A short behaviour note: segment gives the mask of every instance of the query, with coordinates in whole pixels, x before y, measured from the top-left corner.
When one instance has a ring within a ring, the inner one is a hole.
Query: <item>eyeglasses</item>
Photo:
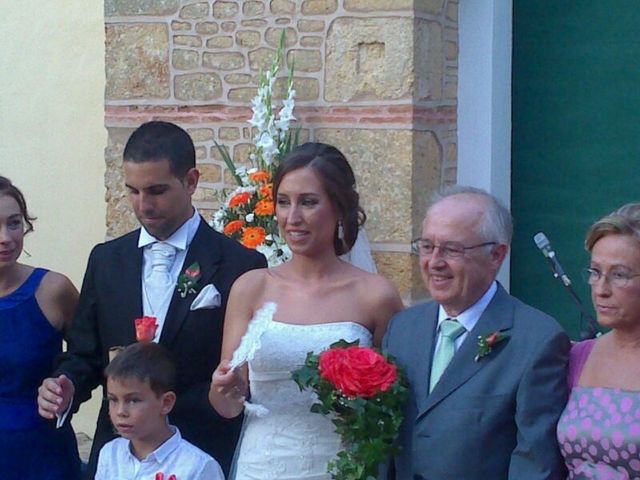
[[[603,277],[609,284],[609,285],[622,288],[626,286],[631,279],[640,276],[640,274],[631,274],[630,272],[623,269],[614,269],[606,274],[597,269],[591,268],[586,268],[582,270],[583,277],[586,282],[591,285],[596,285]]]
[[[467,247],[462,244],[455,242],[447,242],[439,245],[435,244],[428,240],[420,238],[416,238],[411,243],[411,250],[413,254],[421,256],[432,256],[437,247],[441,256],[445,258],[458,258],[464,256],[468,250],[472,250],[477,248],[497,245],[499,242],[487,242]]]

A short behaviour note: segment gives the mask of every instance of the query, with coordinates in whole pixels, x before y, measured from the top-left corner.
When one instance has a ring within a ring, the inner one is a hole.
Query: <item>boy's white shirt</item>
[[[173,435],[143,460],[138,460],[131,451],[130,441],[123,438],[117,438],[104,445],[100,451],[95,480],[114,480],[118,479],[137,480],[155,480],[157,474],[162,473],[165,480],[174,474],[177,480],[187,479],[192,480],[224,480],[224,475],[218,462],[209,455],[182,438],[178,428],[170,425]]]

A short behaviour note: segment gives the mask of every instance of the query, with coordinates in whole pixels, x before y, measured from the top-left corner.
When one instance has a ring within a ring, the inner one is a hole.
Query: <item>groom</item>
[[[211,407],[207,398],[212,372],[219,363],[224,315],[229,291],[234,280],[246,271],[267,266],[263,256],[216,232],[201,218],[191,201],[199,179],[193,142],[184,130],[171,123],[155,121],[143,124],[129,138],[124,151],[124,169],[125,183],[136,216],[143,227],[117,239],[96,246],[91,252],[73,325],[68,336],[68,352],[62,356],[53,378],[45,379],[39,390],[39,413],[46,418],[64,418],[67,411],[76,412],[80,404],[88,399],[96,386],[103,384],[103,400],[98,419],[86,478],[93,478],[99,449],[114,436],[108,414],[108,403],[105,397],[103,371],[109,360],[109,349],[127,345],[137,341],[133,320],[144,315],[156,317],[157,329],[155,340],[170,350],[177,365],[177,402],[170,418],[185,438],[217,459],[227,473],[240,427],[238,420],[222,419]],[[188,267],[199,270],[199,277],[192,286],[185,284],[183,274]]]
[[[507,252],[512,230],[511,215],[495,198],[481,190],[468,187],[454,187],[441,195],[430,207],[424,220],[422,236],[411,245],[418,254],[423,279],[433,301],[407,309],[393,318],[382,345],[407,371],[411,386],[411,394],[400,436],[402,451],[395,459],[396,478],[402,480],[556,480],[566,477],[555,434],[555,427],[567,399],[566,366],[569,348],[568,337],[553,319],[509,295],[495,279]],[[478,345],[480,336],[488,340],[484,348]]]

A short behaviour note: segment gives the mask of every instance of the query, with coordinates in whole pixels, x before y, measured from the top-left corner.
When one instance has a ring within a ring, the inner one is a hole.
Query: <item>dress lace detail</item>
[[[314,392],[301,391],[291,378],[291,372],[302,366],[309,351],[319,352],[340,339],[349,341],[360,340],[360,345],[370,346],[372,342],[371,332],[362,325],[352,322],[338,322],[308,325],[294,324],[270,321],[261,337],[261,346],[249,362],[249,377],[251,393],[251,402],[262,405],[270,411],[265,417],[246,416],[235,467],[235,480],[330,480],[326,464],[335,457],[341,443],[330,420],[326,417],[310,412],[310,406],[316,399]]]

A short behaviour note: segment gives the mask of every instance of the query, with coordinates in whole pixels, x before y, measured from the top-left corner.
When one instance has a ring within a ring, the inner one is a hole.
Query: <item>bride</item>
[[[396,289],[382,276],[363,271],[337,258],[350,250],[356,240],[358,229],[366,218],[360,206],[353,172],[343,154],[333,146],[320,143],[305,143],[290,153],[280,166],[274,178],[274,194],[278,224],[293,254],[292,260],[275,268],[249,271],[232,286],[226,313],[221,363],[213,374],[209,400],[220,415],[230,418],[243,413],[246,398],[265,408],[267,413],[259,416],[246,411],[243,433],[237,449],[234,470],[236,480],[301,479],[325,480],[330,478],[326,467],[340,449],[340,441],[329,418],[309,411],[314,398],[311,392],[301,392],[291,378],[291,372],[303,365],[307,352],[319,352],[338,340],[359,341],[361,345],[379,346],[389,318],[403,307]],[[229,362],[255,314],[269,317],[257,351],[247,365],[231,370]]]

